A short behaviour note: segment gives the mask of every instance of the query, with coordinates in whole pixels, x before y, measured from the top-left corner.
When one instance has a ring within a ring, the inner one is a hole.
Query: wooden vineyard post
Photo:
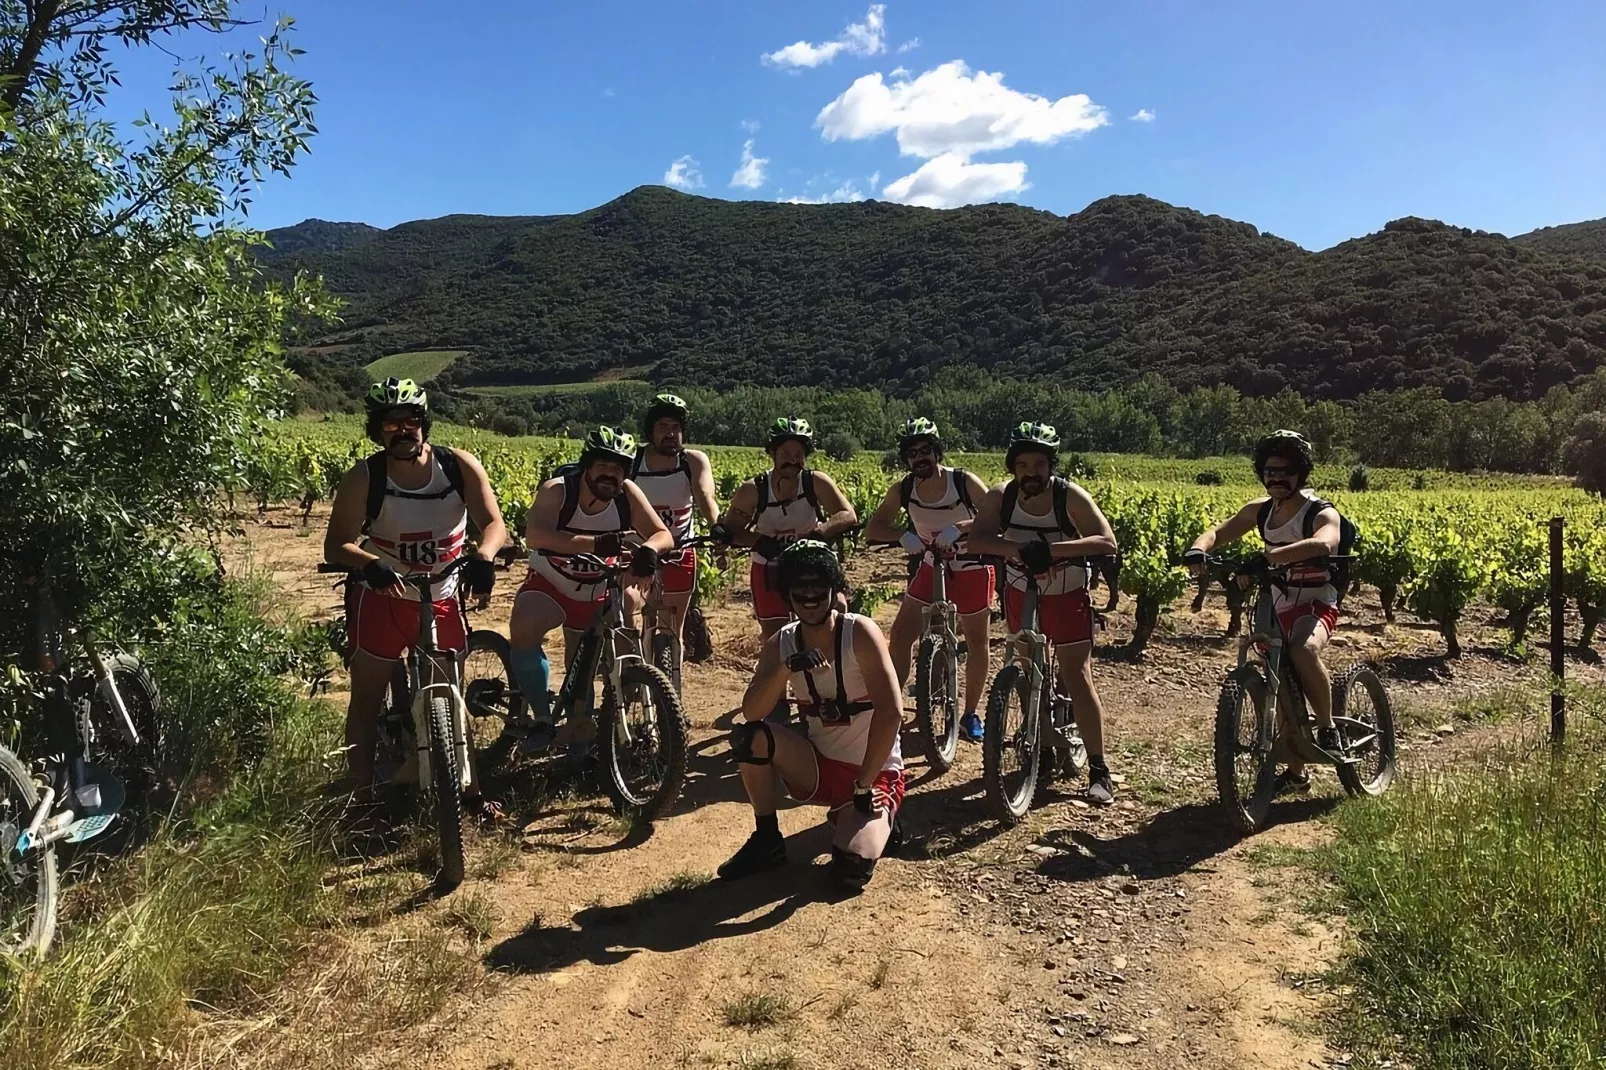
[[[1563,743],[1565,734],[1565,657],[1563,531],[1564,520],[1560,516],[1551,518],[1549,525],[1549,606],[1551,626],[1550,644],[1552,684],[1551,707],[1551,743],[1558,746]]]

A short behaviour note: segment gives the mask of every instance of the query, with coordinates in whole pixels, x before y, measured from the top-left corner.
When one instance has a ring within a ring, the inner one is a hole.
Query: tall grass
[[[1403,1044],[1423,1070],[1551,1070],[1606,1066],[1606,733],[1586,722],[1562,757],[1539,745],[1487,756],[1480,768],[1465,766],[1411,780],[1381,799],[1342,808],[1337,818],[1336,873],[1351,905],[1350,921],[1360,945],[1349,969],[1361,1003],[1351,1006],[1348,1024],[1362,1043]]]

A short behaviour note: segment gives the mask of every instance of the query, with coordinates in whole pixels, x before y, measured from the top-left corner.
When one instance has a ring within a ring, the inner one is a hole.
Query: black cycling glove
[[[361,579],[371,590],[384,590],[401,584],[401,579],[397,573],[381,560],[376,559],[366,563],[360,571]]]
[[[1034,541],[1022,545],[1019,551],[1021,561],[1032,573],[1037,574],[1045,573],[1053,567],[1054,561],[1050,546],[1047,542],[1039,541]]]
[[[617,531],[595,536],[592,553],[596,556],[607,559],[616,556],[620,553],[622,546],[621,535]]]
[[[768,559],[772,560],[780,555],[786,545],[776,536],[763,535],[758,538],[753,546],[753,550]]]
[[[471,594],[480,597],[489,597],[493,590],[496,578],[496,571],[494,561],[476,557],[471,559],[465,569],[467,577],[467,585]]]
[[[1208,560],[1208,554],[1204,550],[1196,548],[1189,548],[1183,555],[1182,561],[1184,565],[1193,566],[1203,566],[1207,564]]]
[[[789,671],[796,673],[803,673],[826,664],[826,657],[824,653],[816,648],[798,652],[789,657],[786,664]]]
[[[727,546],[731,544],[731,534],[729,528],[724,523],[715,523],[710,528],[709,535],[712,541],[720,546]]]
[[[853,805],[860,814],[867,815],[872,813],[874,806],[874,798],[872,789],[859,786],[856,781],[853,796]]]
[[[632,574],[638,577],[652,577],[659,567],[659,554],[652,546],[644,544],[633,549],[630,567]]]

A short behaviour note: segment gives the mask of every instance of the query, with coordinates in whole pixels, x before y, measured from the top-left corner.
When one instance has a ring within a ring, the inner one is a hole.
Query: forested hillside
[[[1606,260],[1606,218],[1543,228],[1515,237],[1515,242],[1549,253],[1580,256]]]
[[[343,329],[315,341],[357,344],[340,358],[355,363],[404,349],[465,348],[471,354],[452,369],[459,385],[574,381],[621,367],[645,377],[721,388],[745,381],[762,385],[869,386],[907,395],[944,367],[976,366],[1002,377],[1043,377],[1091,389],[1120,385],[1155,370],[1181,386],[1222,382],[1259,396],[1290,387],[1310,397],[1351,398],[1369,390],[1426,386],[1453,398],[1534,397],[1592,371],[1606,359],[1606,262],[1552,254],[1496,236],[1409,218],[1324,252],[1310,253],[1251,226],[1137,196],[1105,198],[1068,217],[1006,204],[942,212],[874,202],[816,206],[718,201],[646,186],[587,213],[558,217],[452,216],[377,230],[313,221],[272,233],[267,259],[279,272],[305,266],[349,302]]]

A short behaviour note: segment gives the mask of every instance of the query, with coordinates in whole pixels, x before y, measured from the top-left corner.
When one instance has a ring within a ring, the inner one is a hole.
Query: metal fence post
[[[1563,542],[1563,517],[1552,517],[1549,523],[1549,555],[1550,583],[1549,600],[1551,623],[1550,638],[1552,686],[1551,705],[1551,743],[1561,745],[1565,735],[1565,616]]]

